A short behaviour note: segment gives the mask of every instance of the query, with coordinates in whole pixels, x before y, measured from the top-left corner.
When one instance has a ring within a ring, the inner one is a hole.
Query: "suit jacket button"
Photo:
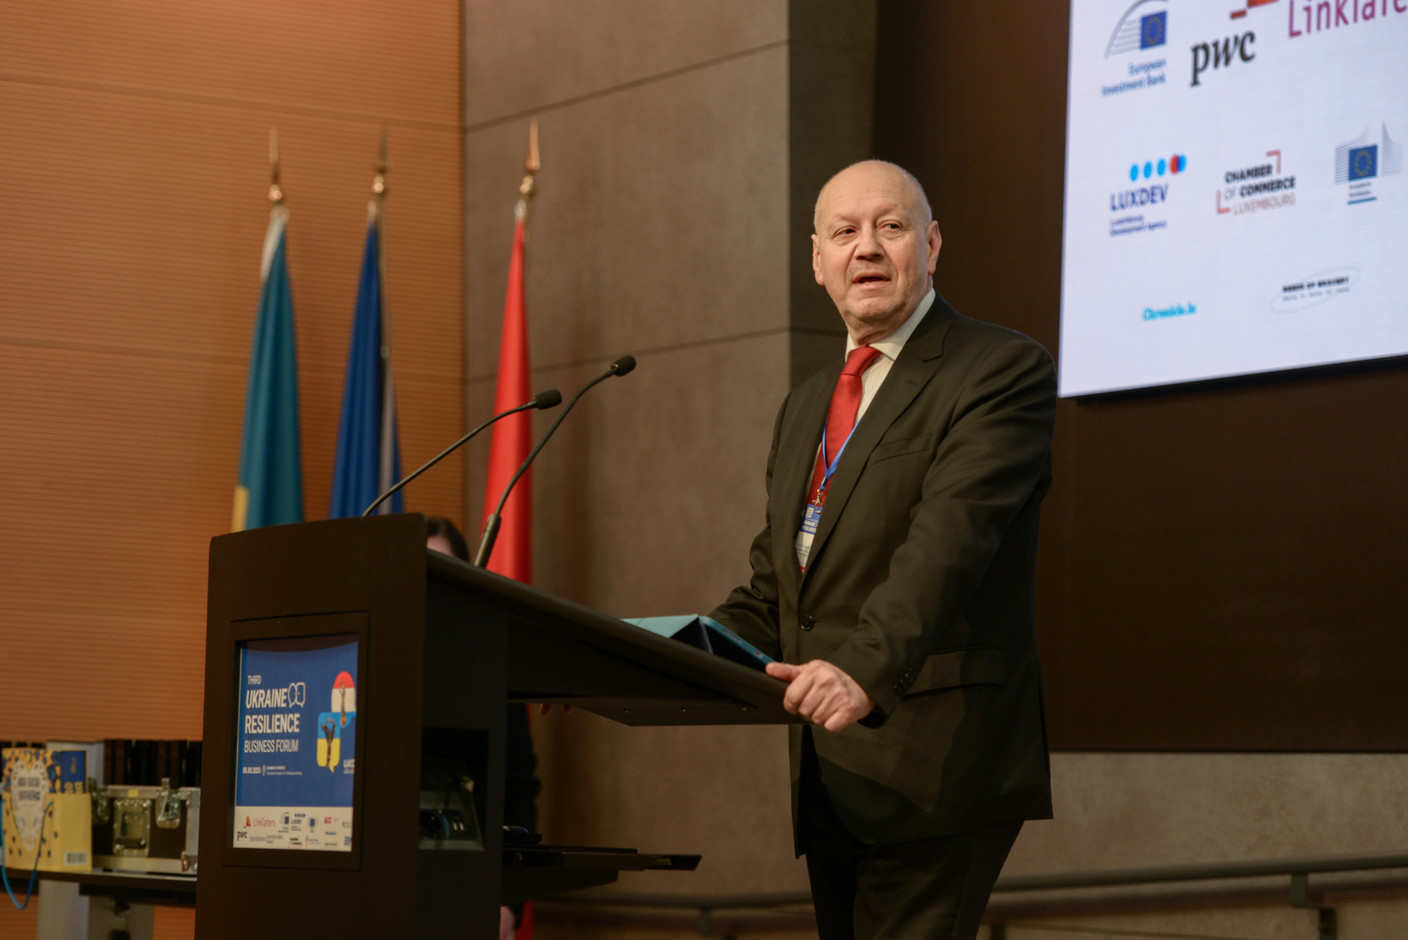
[[[813,617],[808,616],[802,619],[800,626],[802,630],[809,631],[814,627],[815,622]]]

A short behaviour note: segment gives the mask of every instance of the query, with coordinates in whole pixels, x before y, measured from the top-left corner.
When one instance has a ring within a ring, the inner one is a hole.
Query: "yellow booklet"
[[[91,796],[87,787],[86,756],[83,751],[53,751],[40,748],[7,748],[0,752],[3,763],[3,810],[0,819],[4,842],[4,864],[10,876],[32,870],[38,861],[38,870],[61,872],[86,871],[91,870]]]

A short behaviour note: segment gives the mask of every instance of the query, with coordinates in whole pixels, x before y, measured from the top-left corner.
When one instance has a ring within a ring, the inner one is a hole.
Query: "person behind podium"
[[[536,798],[542,786],[536,774],[537,760],[529,728],[526,707],[510,703],[507,712],[506,730],[505,801],[503,818],[505,826],[520,827],[531,833],[536,831]],[[453,522],[443,516],[427,516],[427,548],[469,562],[468,546],[463,536]],[[522,919],[524,904],[500,907],[500,940],[509,940]]]
[[[789,731],[796,851],[805,854],[821,938],[970,938],[976,935],[991,889],[1024,820],[1051,816],[1048,756],[1034,627],[1033,574],[1040,504],[1049,487],[1055,396],[1053,363],[1044,348],[1019,333],[959,315],[932,287],[942,238],[921,185],[895,164],[865,160],[834,175],[818,195],[812,244],[812,273],[836,306],[847,331],[845,355],[788,394],[777,417],[767,469],[767,523],[751,545],[752,577],[710,614],[779,660],[767,672],[787,682],[783,705],[809,722]]]

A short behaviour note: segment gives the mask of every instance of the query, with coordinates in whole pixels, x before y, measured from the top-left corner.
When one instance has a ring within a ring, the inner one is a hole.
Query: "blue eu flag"
[[[1363,147],[1352,148],[1349,152],[1349,169],[1348,178],[1352,180],[1367,179],[1377,176],[1377,144]]]
[[[1142,49],[1163,45],[1166,41],[1166,22],[1167,10],[1146,15],[1141,18],[1140,47]]]

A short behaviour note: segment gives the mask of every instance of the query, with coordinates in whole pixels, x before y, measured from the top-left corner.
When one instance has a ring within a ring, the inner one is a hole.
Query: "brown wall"
[[[390,145],[386,304],[393,323],[403,460],[413,467],[457,435],[462,425],[462,328],[459,13],[456,3],[312,2],[227,4],[73,2],[0,5],[0,174],[6,194],[0,233],[0,425],[5,441],[0,476],[7,497],[0,539],[0,739],[200,736],[207,541],[229,528],[243,417],[246,369],[258,297],[260,252],[268,217],[268,133],[278,126],[290,220],[286,248],[296,312],[307,519],[326,515],[343,375],[371,184],[383,124]],[[462,468],[453,461],[408,492],[408,509],[462,512]],[[0,937],[33,935],[34,907],[19,915],[0,902]],[[190,918],[163,913],[158,930],[189,936]]]

